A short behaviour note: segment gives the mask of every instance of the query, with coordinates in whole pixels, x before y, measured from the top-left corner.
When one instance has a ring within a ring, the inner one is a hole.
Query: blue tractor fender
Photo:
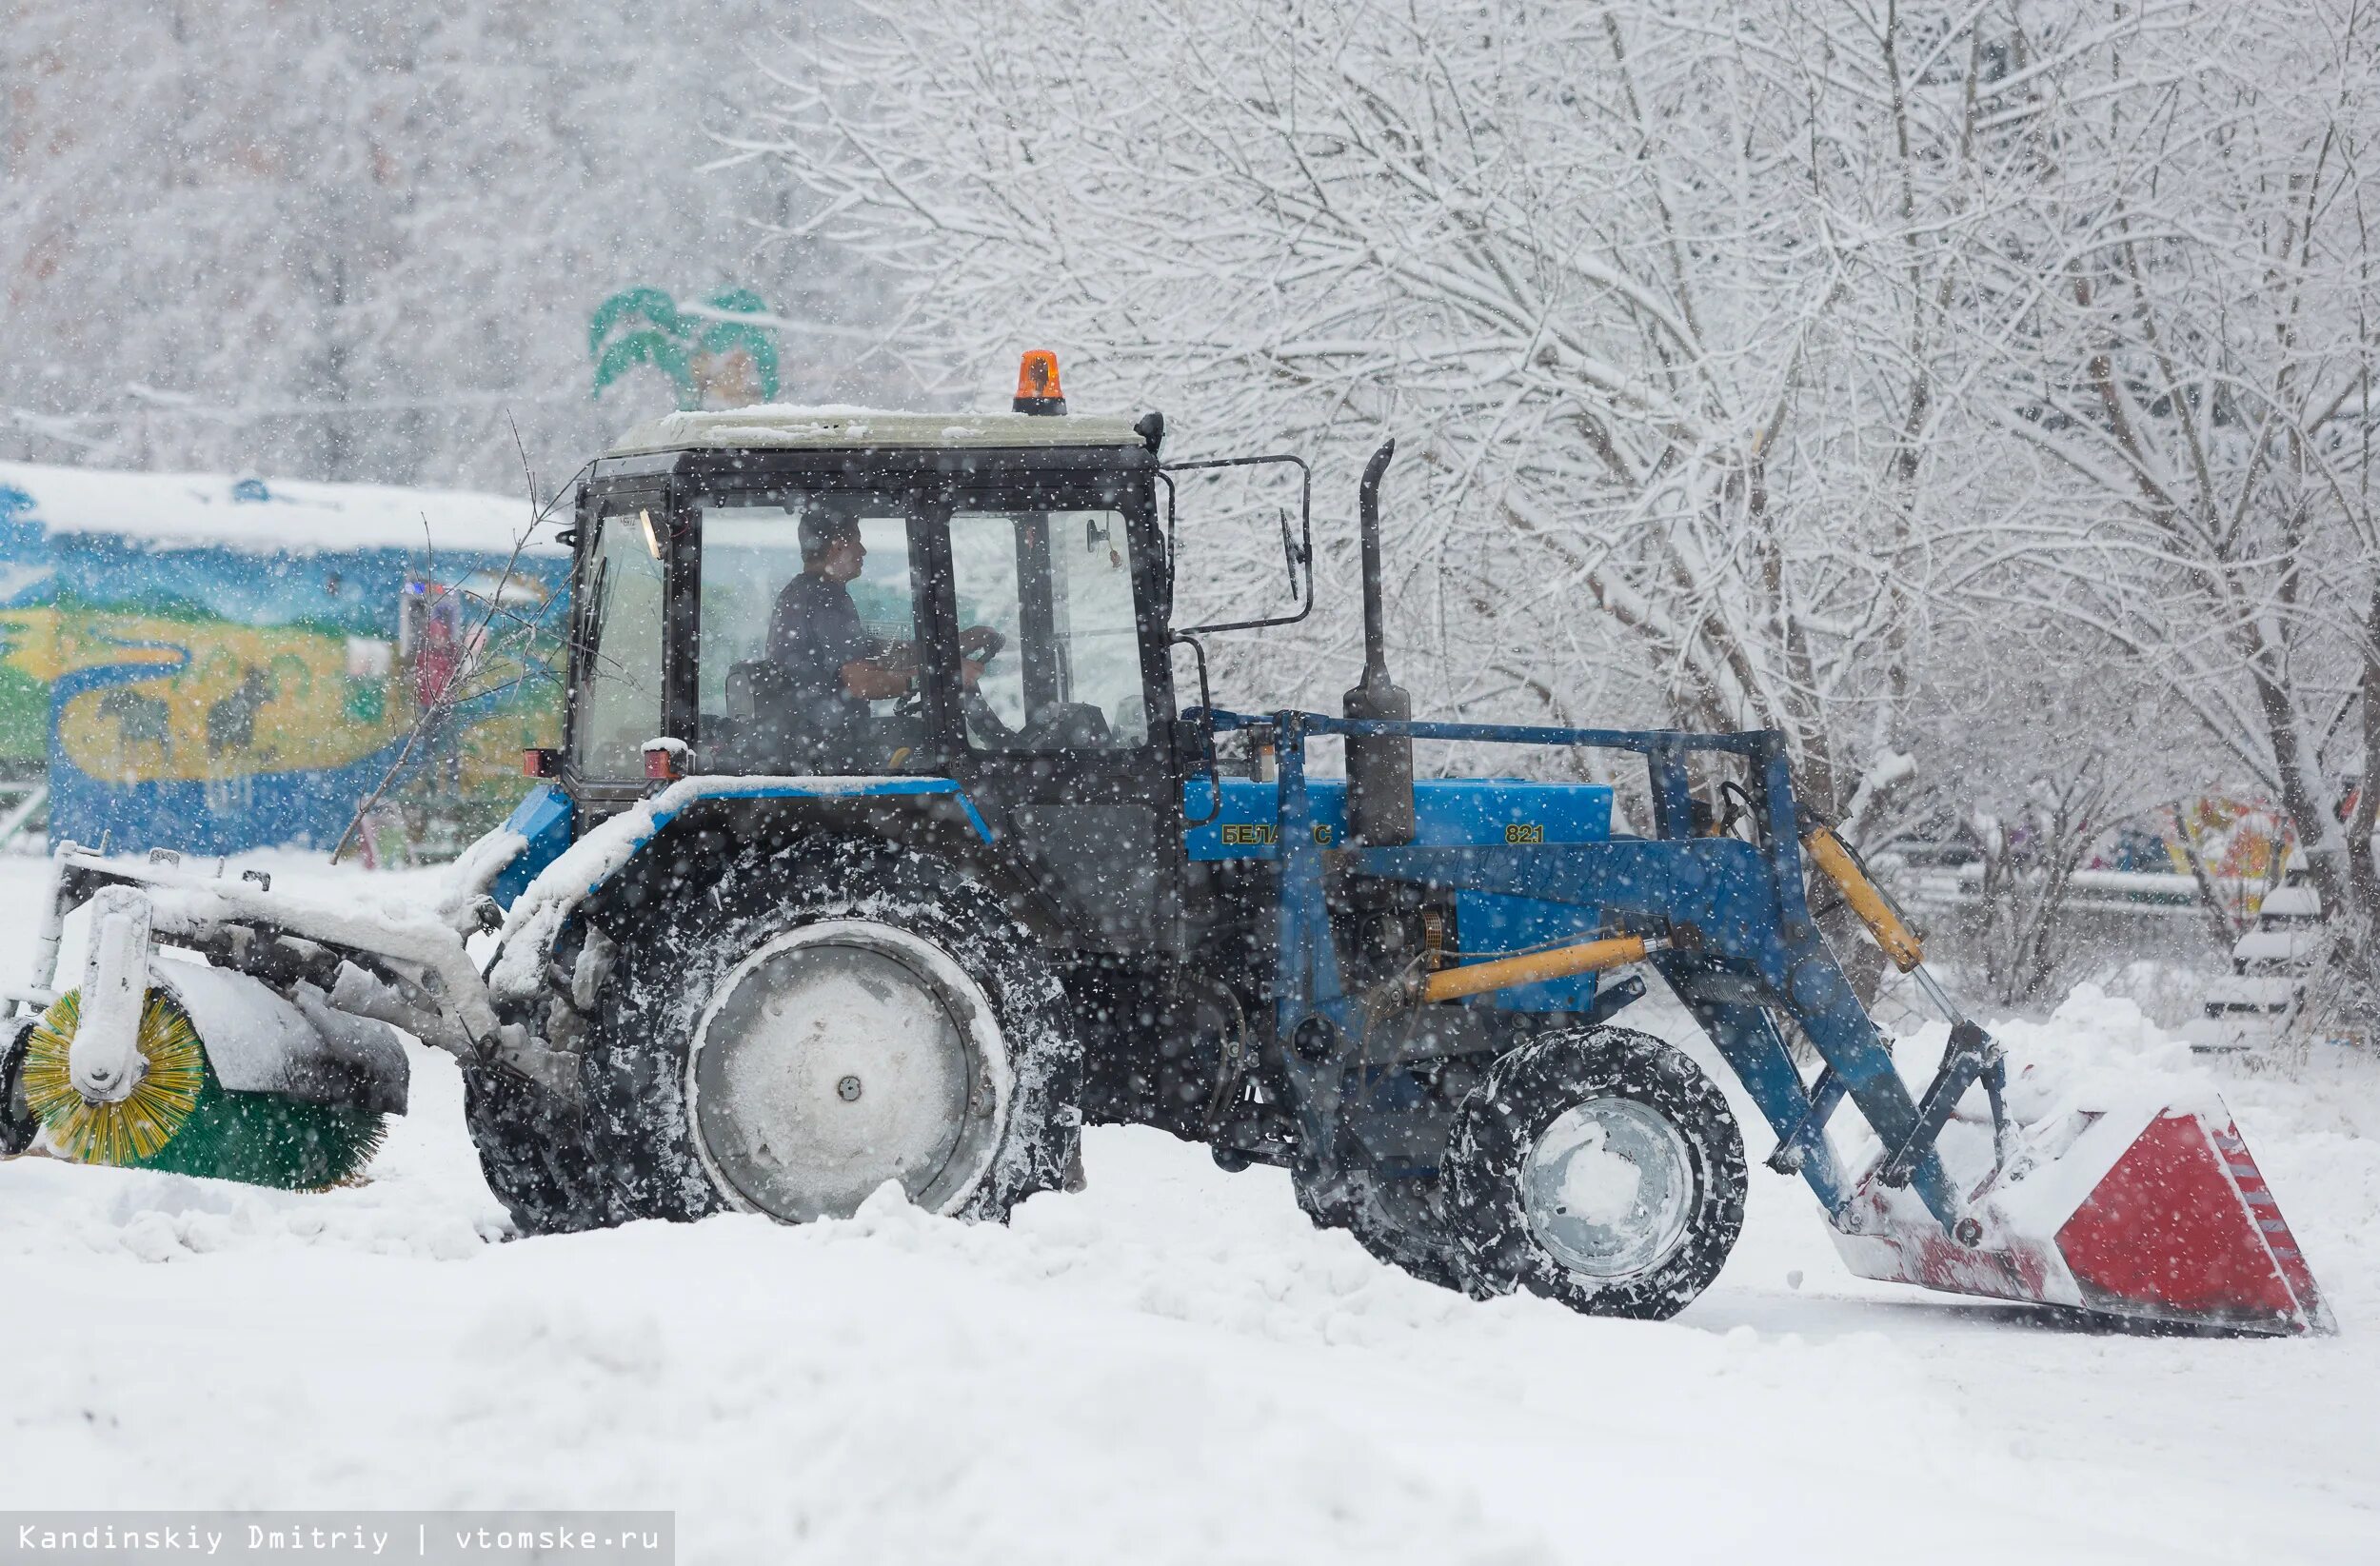
[[[509,909],[535,877],[570,846],[576,809],[570,796],[553,783],[544,782],[528,792],[492,837],[502,837],[511,850],[486,888],[500,908]],[[510,844],[511,838],[519,839],[517,846]]]
[[[491,995],[500,1001],[526,1002],[544,989],[546,960],[560,935],[582,905],[627,869],[685,813],[703,803],[772,800],[948,799],[979,840],[989,844],[994,834],[979,810],[954,779],[928,777],[835,778],[698,776],[684,778],[570,839],[571,804],[562,791],[544,784],[525,800],[504,830],[521,845],[489,880],[489,891],[506,910],[496,957],[487,974]]]

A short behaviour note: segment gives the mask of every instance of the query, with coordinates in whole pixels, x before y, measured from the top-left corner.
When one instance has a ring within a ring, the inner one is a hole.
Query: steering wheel
[[[991,746],[1002,745],[1015,734],[978,688],[962,687],[961,708],[963,721],[977,735],[980,743]],[[962,632],[960,641],[962,660],[977,664],[979,669],[990,663],[1006,645],[1006,638],[996,628],[979,625]],[[968,651],[970,642],[976,644],[977,649],[971,656]]]

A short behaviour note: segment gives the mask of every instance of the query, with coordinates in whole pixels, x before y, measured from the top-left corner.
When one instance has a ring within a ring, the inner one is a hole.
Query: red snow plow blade
[[[2059,1306],[2131,1322],[2277,1335],[2335,1331],[2306,1262],[2229,1111],[2212,1097],[2193,1109],[2159,1104],[2095,1110],[2072,1108],[2018,1131],[2004,1169],[1991,1169],[1989,1122],[1953,1121],[1938,1145],[1954,1177],[1967,1164],[1968,1213],[1954,1239],[1908,1190],[1885,1187],[1871,1171],[1860,1180],[1835,1232],[1838,1252],[1858,1276],[1961,1294]]]

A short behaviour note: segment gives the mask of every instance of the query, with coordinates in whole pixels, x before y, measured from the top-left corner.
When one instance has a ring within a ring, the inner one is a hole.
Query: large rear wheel
[[[1689,1058],[1656,1038],[1619,1028],[1597,1028],[1542,1038],[1497,1059],[1484,1084],[1464,1101],[1450,1138],[1445,1172],[1447,1222],[1478,1285],[1493,1289],[1523,1286],[1588,1314],[1659,1319],[1675,1315],[1715,1280],[1741,1229],[1747,1180],[1741,1136],[1720,1092]]]
[[[586,1066],[591,1144],[636,1216],[686,1219],[727,1208],[757,1212],[789,1222],[847,1216],[886,1181],[897,1182],[914,1204],[942,1215],[1002,1219],[1028,1194],[1061,1184],[1078,1144],[1081,1060],[1054,969],[993,895],[949,865],[846,843],[731,862],[713,888],[659,929],[624,943],[605,1021]]]

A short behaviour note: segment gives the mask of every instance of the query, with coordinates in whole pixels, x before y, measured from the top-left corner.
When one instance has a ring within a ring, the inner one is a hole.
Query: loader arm
[[[1492,846],[1322,848],[1302,826],[1305,817],[1304,736],[1370,728],[1369,724],[1305,714],[1277,713],[1281,782],[1281,877],[1287,964],[1275,988],[1284,1039],[1314,1012],[1347,1030],[1360,998],[1341,990],[1321,908],[1326,873],[1363,875],[1445,891],[1487,892],[1597,909],[1610,930],[1670,940],[1653,965],[1703,1024],[1778,1137],[1814,1148],[1796,1168],[1833,1217],[1842,1213],[1850,1192],[1815,1133],[1827,1118],[1795,1065],[1772,1014],[1787,1017],[1808,1035],[1839,1086],[1890,1148],[1906,1148],[1919,1128],[1919,1109],[1894,1066],[1889,1049],[1809,916],[1782,737],[1772,732],[1714,736],[1411,723],[1391,725],[1420,739],[1598,744],[1647,754],[1666,822],[1684,823],[1685,757],[1697,748],[1747,756],[1767,798],[1762,844],[1720,838],[1673,838],[1537,847],[1522,855]],[[1965,1206],[1930,1148],[1919,1146],[1911,1161],[1910,1184],[1947,1232],[1959,1221]]]

